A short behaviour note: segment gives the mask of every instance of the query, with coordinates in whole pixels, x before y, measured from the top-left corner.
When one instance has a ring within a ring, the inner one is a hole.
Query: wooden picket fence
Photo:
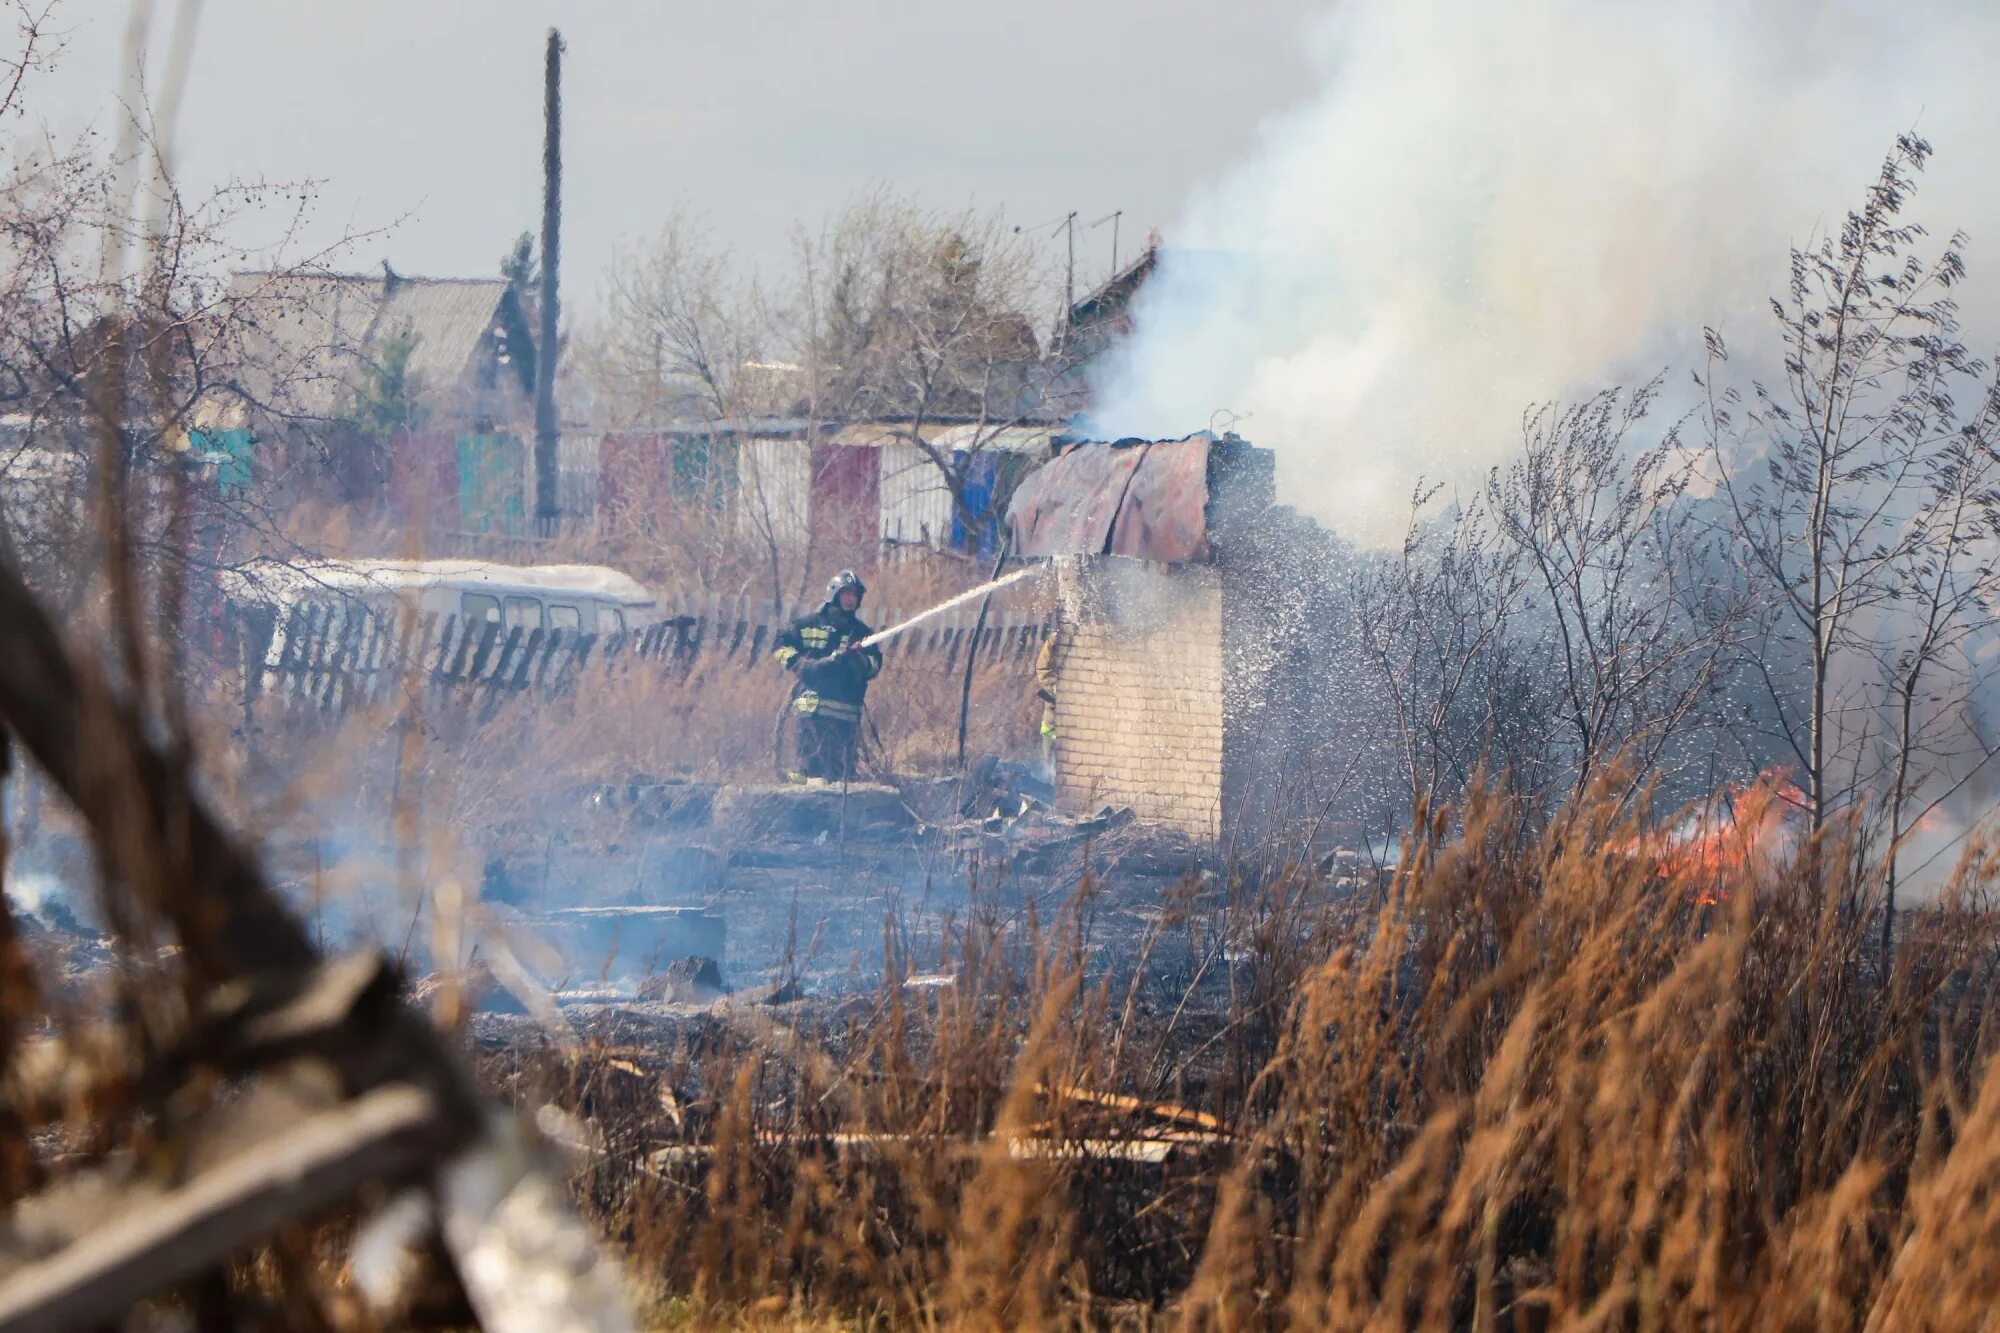
[[[763,667],[784,628],[809,607],[774,608],[749,597],[703,597],[670,607],[663,620],[628,632],[601,634],[523,627],[406,610],[388,615],[318,603],[296,606],[284,618],[282,637],[275,613],[234,606],[225,613],[222,639],[228,659],[242,671],[245,701],[274,700],[287,709],[332,714],[382,701],[394,691],[420,687],[429,705],[491,708],[506,698],[531,691],[547,697],[566,692],[586,673],[649,670],[687,674],[698,665]],[[973,640],[977,608],[968,606],[925,622],[882,644],[886,659],[946,673],[958,667]],[[1050,628],[1047,619],[994,612],[978,635],[979,661],[994,666],[1028,666]],[[902,613],[879,612],[879,626],[900,623]]]

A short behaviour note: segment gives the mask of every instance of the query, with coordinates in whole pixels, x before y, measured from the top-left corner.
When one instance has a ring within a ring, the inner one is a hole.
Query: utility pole
[[[1066,323],[1074,304],[1075,246],[1074,232],[1077,213],[1073,209],[1066,216],[1063,223],[1066,235],[1068,255],[1066,269],[1065,302],[1065,319]]]
[[[1060,348],[1066,341],[1074,305],[1075,247],[1075,227],[1078,214],[1074,209],[1053,224],[1062,228],[1066,234],[1067,256],[1065,275],[1065,300],[1056,322],[1053,346]],[[1052,225],[1048,220],[1024,226],[1016,224],[1012,229],[1015,234],[1037,234]]]
[[[541,284],[539,345],[536,358],[535,437],[534,452],[537,526],[540,536],[555,536],[559,516],[557,456],[560,430],[554,395],[558,332],[558,268],[561,197],[560,117],[560,68],[563,43],[558,30],[551,28],[547,36],[545,79],[544,197],[541,237]]]
[[[1116,210],[1086,225],[1093,230],[1107,222],[1111,224],[1111,257],[1110,274],[1115,278],[1119,272],[1118,260],[1119,252],[1119,232],[1122,215],[1122,210]]]

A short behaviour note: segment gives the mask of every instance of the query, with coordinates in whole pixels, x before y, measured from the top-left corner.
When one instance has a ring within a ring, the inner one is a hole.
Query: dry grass
[[[1638,829],[1591,801],[1539,832],[1504,797],[1488,794],[1413,833],[1392,879],[1336,898],[1302,877],[1173,890],[1154,934],[1101,952],[1093,883],[1054,921],[1012,914],[988,885],[946,932],[941,956],[905,958],[887,929],[888,982],[849,1001],[699,1015],[658,1041],[600,1032],[577,1054],[517,1045],[486,1052],[487,1076],[523,1100],[554,1100],[579,1124],[578,1192],[647,1287],[658,1327],[1960,1328],[1980,1325],[2000,1295],[2000,1066],[1993,1063],[1994,849],[1974,847],[1947,896],[1911,920],[1886,974],[1871,947],[1870,881],[1838,834],[1796,863],[1747,868],[1721,904],[1630,854]],[[334,1285],[299,1268],[319,1252],[294,1237],[238,1275],[245,1290]],[[4,941],[9,1014],[23,1023],[48,1003],[47,961]],[[131,1107],[78,1108],[70,1132],[105,1144],[140,1130]],[[39,1174],[18,1135],[0,1176],[17,1193]],[[896,980],[941,966],[955,984],[917,989]]]
[[[890,922],[885,984],[856,1000],[702,1016],[658,1044],[605,1035],[577,1054],[519,1047],[489,1053],[489,1076],[524,1100],[550,1099],[575,1114],[592,1149],[578,1167],[576,1188],[649,1289],[661,1326],[833,1327],[1952,1328],[1980,1325],[2000,1295],[2000,1067],[1993,1064],[1996,849],[1974,846],[1946,895],[1910,920],[1886,971],[1873,949],[1875,883],[1839,832],[1792,864],[1747,866],[1713,907],[1708,888],[1633,856],[1641,829],[1592,799],[1540,831],[1501,795],[1422,821],[1390,882],[1336,897],[1303,875],[1180,886],[1145,941],[1101,940],[1092,883],[1053,921],[1010,912],[990,890],[944,932],[943,956],[904,958]],[[456,826],[498,825],[562,785],[648,773],[714,777],[764,772],[782,675],[742,663],[699,666],[691,677],[631,670],[589,683],[573,699],[508,705],[485,724],[426,736],[427,802]],[[899,767],[948,753],[939,704],[956,679],[921,685],[916,673],[883,678]],[[53,961],[0,938],[9,1045],[51,1007]],[[1000,741],[1032,727],[1025,684],[999,666],[983,679],[974,722]],[[94,1150],[147,1132],[135,1106],[75,1108],[67,1131]],[[30,1189],[43,1166],[10,1126],[0,1188]],[[318,761],[274,764],[347,789],[323,742]],[[128,997],[173,991],[164,966],[118,983]],[[906,988],[904,971],[943,969],[954,985]],[[355,718],[361,747],[386,719]],[[308,1256],[290,1241],[273,1252],[295,1266]],[[19,1087],[0,1103],[22,1125]]]
[[[1284,881],[1207,900],[1191,889],[1141,951],[1165,956],[1180,936],[1215,931],[1233,958],[1199,997],[1087,964],[1090,885],[1060,922],[1009,927],[977,908],[949,933],[950,988],[884,987],[869,1000],[774,1020],[739,1016],[684,1029],[673,1049],[561,1060],[511,1052],[508,1081],[576,1110],[601,1142],[578,1187],[676,1316],[705,1324],[999,1327],[1954,1328],[1980,1324],[2000,1292],[2000,1068],[1991,1062],[1995,920],[1983,905],[1997,864],[1978,848],[1945,898],[1911,924],[1885,977],[1868,949],[1870,885],[1835,839],[1798,864],[1746,872],[1720,908],[1623,853],[1635,831],[1584,807],[1537,836],[1502,797],[1487,795],[1410,839],[1401,869],[1379,896],[1331,904]],[[1120,1145],[1181,1137],[1161,1163],[1119,1161]]]

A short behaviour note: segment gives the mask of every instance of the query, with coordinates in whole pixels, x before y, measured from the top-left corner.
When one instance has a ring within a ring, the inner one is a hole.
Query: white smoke
[[[1136,309],[1136,334],[1103,368],[1095,430],[1108,435],[1176,436],[1208,424],[1218,408],[1252,415],[1238,429],[1279,452],[1281,496],[1357,538],[1384,542],[1399,533],[1419,475],[1464,488],[1515,447],[1524,406],[1698,363],[1701,326],[1712,323],[1752,358],[1769,327],[1768,298],[1783,291],[1788,247],[1838,228],[1900,133],[1914,128],[1938,150],[1911,215],[1940,238],[1959,228],[1972,234],[1968,330],[1977,334],[1983,263],[2000,263],[2000,186],[1990,166],[2000,120],[1991,62],[2000,48],[2000,5],[1981,3],[1822,4],[1816,0],[1347,0],[1314,33],[1324,92],[1262,127],[1258,152],[1193,197]]]

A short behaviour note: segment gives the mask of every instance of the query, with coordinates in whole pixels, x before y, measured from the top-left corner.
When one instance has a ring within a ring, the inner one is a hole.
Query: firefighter
[[[846,781],[853,778],[860,723],[868,684],[882,668],[880,648],[858,646],[873,631],[857,616],[866,588],[854,571],[844,569],[829,582],[825,603],[813,614],[801,618],[781,635],[773,657],[796,677],[790,701],[798,721],[796,777],[809,781]]]
[[[1040,736],[1040,755],[1044,771],[1052,780],[1054,772],[1057,731],[1056,706],[1060,625],[1051,628],[1040,650],[1035,664],[1036,696],[1041,705]]]

